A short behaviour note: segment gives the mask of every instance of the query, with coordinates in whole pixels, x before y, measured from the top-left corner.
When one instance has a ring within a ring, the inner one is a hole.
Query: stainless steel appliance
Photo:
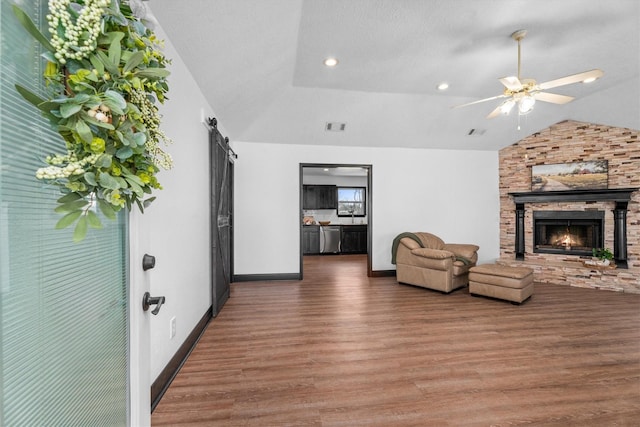
[[[340,225],[336,226],[320,226],[320,253],[340,253]]]

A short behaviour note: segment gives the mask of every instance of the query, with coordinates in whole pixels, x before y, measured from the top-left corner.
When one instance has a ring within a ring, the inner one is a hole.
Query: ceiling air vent
[[[480,136],[484,134],[487,131],[483,129],[479,129],[473,128],[469,130],[467,135],[470,136]]]
[[[338,132],[342,132],[344,131],[346,127],[346,123],[334,122],[327,122],[325,126],[325,130],[328,131]]]

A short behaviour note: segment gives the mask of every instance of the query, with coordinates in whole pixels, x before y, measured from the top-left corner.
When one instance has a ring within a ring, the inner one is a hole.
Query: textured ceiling
[[[232,141],[354,146],[497,150],[562,120],[568,119],[640,129],[640,3],[636,0],[609,0],[605,2],[578,0],[185,0],[151,0],[148,4],[166,34],[193,75]],[[514,113],[489,120],[485,118],[502,100],[489,101],[459,109],[450,107],[503,93],[498,78],[517,74],[517,45],[509,35],[520,28],[529,31],[522,43],[522,76],[542,82],[596,68],[603,70],[605,76],[589,86],[581,83],[557,88],[550,92],[577,97],[565,106],[538,102],[533,113],[519,118]],[[325,132],[325,122],[346,122],[345,132]],[[321,65],[327,56],[336,56],[340,62],[333,70]],[[451,85],[447,92],[438,92],[435,86],[445,80]],[[473,136],[467,135],[471,129],[480,130]]]

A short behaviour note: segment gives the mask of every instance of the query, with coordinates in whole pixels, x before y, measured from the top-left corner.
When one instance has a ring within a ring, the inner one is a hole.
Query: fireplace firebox
[[[533,252],[540,253],[582,255],[592,255],[592,248],[601,248],[604,237],[604,211],[533,211],[534,241]]]

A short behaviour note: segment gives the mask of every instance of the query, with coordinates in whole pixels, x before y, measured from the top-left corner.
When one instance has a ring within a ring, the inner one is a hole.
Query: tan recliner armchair
[[[476,265],[479,246],[471,244],[447,244],[441,239],[433,234],[422,232],[415,233],[403,233],[396,237],[392,250],[395,257],[397,281],[401,283],[423,287],[447,293],[464,286],[468,284],[469,269]]]

